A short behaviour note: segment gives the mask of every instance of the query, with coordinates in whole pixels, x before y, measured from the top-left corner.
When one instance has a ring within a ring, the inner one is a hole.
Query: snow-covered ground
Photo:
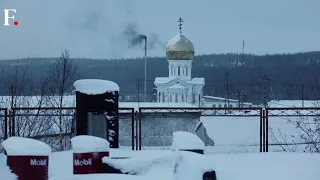
[[[176,153],[169,151],[144,151],[136,152],[128,150],[111,150],[110,155],[113,157],[117,156],[134,157],[131,159],[115,160],[111,159],[112,161],[122,165],[123,170],[135,169],[141,173],[136,179],[125,175],[107,175],[103,174],[97,175],[81,175],[73,176],[72,151],[58,152],[50,154],[49,169],[49,180],[96,180],[114,178],[121,180],[147,179],[188,180],[202,180],[201,172],[205,170],[214,169],[219,180],[281,180],[285,179],[296,180],[318,180],[320,176],[319,166],[320,158],[320,154],[298,153],[255,153],[233,154],[226,154],[202,155],[194,154],[190,152]],[[9,173],[8,169],[5,165],[5,156],[0,153],[0,166],[1,178],[7,177],[2,180],[15,180],[13,175]],[[173,164],[179,164],[176,174],[174,174]],[[155,161],[155,159],[164,159],[161,161]],[[137,168],[132,167],[133,163]]]
[[[259,152],[260,134],[260,117],[214,117],[202,116],[200,119],[207,131],[209,137],[215,141],[215,146],[211,147],[207,147],[207,151],[220,153],[223,152],[227,153],[246,152]],[[269,117],[268,131],[269,151],[292,151],[303,152],[308,145],[300,143],[307,142],[300,138],[300,135],[305,134],[302,130],[296,127],[296,123],[302,118],[296,117]],[[314,117],[305,118],[303,122],[307,124],[312,122]],[[316,128],[316,125],[309,124],[311,128]]]

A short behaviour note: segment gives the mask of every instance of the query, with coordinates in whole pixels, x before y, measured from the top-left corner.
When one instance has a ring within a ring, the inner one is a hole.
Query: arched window
[[[186,76],[188,76],[188,67],[186,67]]]

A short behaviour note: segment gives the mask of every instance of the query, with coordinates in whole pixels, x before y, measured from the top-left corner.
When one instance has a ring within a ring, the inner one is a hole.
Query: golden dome
[[[169,60],[192,60],[195,52],[194,46],[192,42],[183,35],[180,33],[179,33],[168,42],[166,50],[166,53]]]

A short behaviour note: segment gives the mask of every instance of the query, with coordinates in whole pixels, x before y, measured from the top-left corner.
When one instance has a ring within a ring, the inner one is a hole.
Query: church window
[[[188,76],[188,67],[186,67],[186,76]]]
[[[180,66],[178,66],[178,76],[180,76]]]
[[[178,94],[176,92],[175,97],[175,101],[177,104],[178,100]]]

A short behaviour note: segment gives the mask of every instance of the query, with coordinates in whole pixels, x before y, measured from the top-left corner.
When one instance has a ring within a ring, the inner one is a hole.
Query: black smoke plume
[[[165,47],[163,43],[160,40],[158,35],[154,33],[149,36],[148,40],[147,37],[147,36],[141,33],[138,33],[137,29],[136,31],[136,26],[133,24],[129,24],[125,30],[124,33],[125,38],[128,40],[128,47],[130,48],[134,48],[144,43],[147,38],[147,49],[152,49],[156,47],[157,45],[163,48]]]

